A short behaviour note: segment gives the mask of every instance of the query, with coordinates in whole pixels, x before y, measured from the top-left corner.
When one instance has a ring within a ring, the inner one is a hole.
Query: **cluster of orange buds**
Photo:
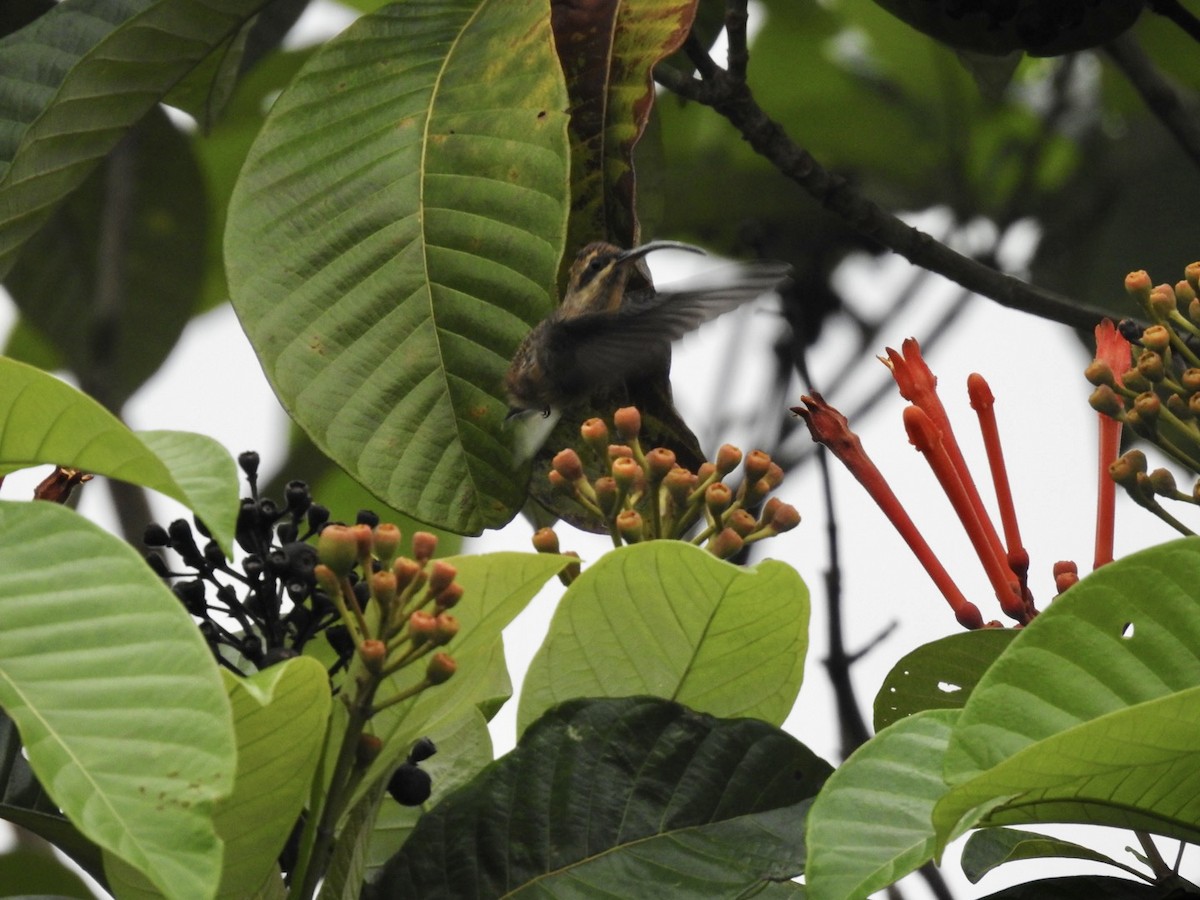
[[[1151,324],[1145,328],[1132,320],[1123,320],[1117,329],[1107,322],[1097,329],[1097,355],[1086,371],[1086,377],[1095,387],[1089,403],[1111,422],[1109,430],[1118,435],[1123,424],[1195,474],[1200,475],[1200,354],[1194,346],[1200,335],[1200,261],[1186,266],[1184,279],[1174,284],[1153,285],[1146,271],[1131,272],[1125,279],[1125,289]],[[1200,480],[1187,492],[1179,490],[1171,473],[1164,469],[1149,471],[1145,454],[1134,449],[1112,462],[1107,472],[1112,481],[1122,486],[1132,499],[1184,534],[1193,533],[1160,505],[1159,498],[1200,504]]]
[[[352,671],[357,689],[340,695],[366,720],[381,710],[451,678],[457,668],[454,659],[442,649],[459,632],[459,620],[449,612],[460,600],[464,589],[456,582],[457,570],[447,562],[433,559],[438,537],[425,531],[412,534],[411,557],[398,555],[402,535],[394,524],[381,523],[373,528],[364,524],[351,526],[329,525],[321,531],[317,544],[318,565],[313,570],[319,587],[333,600],[356,648]],[[384,680],[404,668],[422,662],[426,668],[420,681],[379,702],[374,695]],[[358,590],[350,575],[357,569],[360,574]]]
[[[581,447],[595,468],[609,473],[593,480],[586,476],[584,459],[576,449],[565,449],[555,456],[548,476],[553,488],[574,499],[596,518],[605,522],[615,546],[657,539],[685,539],[723,559],[734,556],[746,546],[795,528],[801,519],[796,508],[768,495],[782,483],[783,471],[765,452],[756,450],[746,454],[727,443],[718,450],[715,461],[703,463],[695,473],[677,464],[675,452],[660,446],[644,452],[640,442],[641,414],[636,407],[624,407],[615,412],[613,423],[618,440],[613,443],[607,424],[600,418],[589,419],[581,426]],[[550,529],[541,529],[534,537],[534,546],[541,552],[558,552],[558,539]],[[723,481],[741,468],[740,484],[734,489]]]

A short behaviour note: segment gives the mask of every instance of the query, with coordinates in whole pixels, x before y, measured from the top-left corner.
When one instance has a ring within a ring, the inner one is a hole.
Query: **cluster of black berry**
[[[354,651],[354,645],[341,622],[335,602],[317,585],[313,572],[318,556],[310,542],[330,520],[330,510],[314,502],[308,487],[302,480],[287,483],[282,505],[258,492],[259,455],[253,451],[240,454],[237,460],[248,481],[250,496],[241,500],[236,529],[236,542],[246,554],[238,564],[228,561],[201,521],[175,520],[167,528],[151,523],[144,534],[148,563],[169,585],[196,622],[219,662],[242,675],[247,668],[262,669],[300,653],[309,641],[323,633],[339,657],[339,669]],[[183,571],[173,571],[160,551],[169,548],[179,555]],[[362,510],[356,521],[373,527],[379,523],[377,515]],[[356,580],[354,590],[361,590],[365,602],[367,585]],[[197,541],[196,531],[205,541],[202,548]]]

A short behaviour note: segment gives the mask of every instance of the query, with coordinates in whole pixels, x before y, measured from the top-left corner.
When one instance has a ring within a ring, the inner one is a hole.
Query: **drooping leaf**
[[[959,710],[941,709],[915,713],[897,722],[860,747],[830,778],[812,806],[806,836],[808,852],[805,878],[809,900],[847,900],[866,897],[918,868],[933,857],[936,838],[930,818],[935,805],[948,789],[941,776],[941,761]]]
[[[1018,632],[1004,629],[983,629],[976,631],[955,634],[923,645],[900,659],[885,678],[874,702],[874,728],[880,731],[908,715],[927,709],[956,709],[962,707],[981,676],[1001,652],[1011,643]]]
[[[0,502],[0,605],[0,703],[17,724],[33,770],[51,797],[87,838],[142,870],[161,891],[200,897],[212,895],[220,876],[221,844],[211,821],[215,804],[232,790],[236,751],[230,709],[211,653],[178,601],[130,546],[57,504]]]
[[[676,700],[700,711],[723,716],[753,716],[778,725],[788,716],[799,690],[807,647],[808,591],[796,572],[785,564],[768,559],[748,570],[728,564],[689,544],[677,541],[654,541],[613,550],[591,566],[569,587],[553,618],[547,638],[526,673],[517,725],[522,731],[554,704],[575,697],[650,694]]]
[[[757,720],[719,720],[653,697],[615,700],[575,700],[556,708],[527,731],[516,749],[424,816],[398,855],[392,859],[369,890],[368,897],[535,896],[669,896],[673,898],[737,897],[769,882],[787,880],[803,870],[804,817],[808,801],[831,769],[787,734]]]
[[[0,68],[6,76],[0,87],[0,104],[11,113],[0,129],[0,277],[7,273],[24,243],[39,229],[59,202],[81,184],[94,167],[176,82],[269,0],[74,0],[59,4],[26,27],[0,40]]]
[[[117,150],[98,167],[27,243],[19,260],[3,281],[26,321],[57,349],[65,366],[74,372],[83,384],[102,386],[105,406],[116,410],[156,370],[171,351],[195,309],[203,274],[206,207],[201,173],[189,140],[157,109],[130,130]]]
[[[165,431],[136,434],[93,400],[45,372],[5,358],[0,360],[0,474],[43,463],[72,467],[151,488],[184,503],[203,520],[224,551],[231,557],[238,505],[237,466],[218,442],[200,435]]]
[[[628,247],[641,242],[636,212],[636,182],[632,151],[646,127],[655,95],[651,72],[654,65],[677,49],[685,40],[696,12],[696,0],[674,0],[668,4],[634,0],[606,0],[602,3],[582,4],[556,0],[550,4],[555,42],[564,73],[571,104],[572,210],[567,246],[572,252],[595,240],[606,240]]]
[[[536,1],[448,0],[436,3],[392,5],[361,19],[317,52],[276,104],[247,161],[232,200],[225,246],[232,298],[269,378],[284,405],[320,448],[389,505],[434,525],[469,534],[508,521],[525,498],[501,425],[506,408],[500,383],[511,354],[528,327],[549,311],[554,275],[562,250],[567,204],[566,98],[551,42],[547,10]]]
[[[1073,858],[1114,865],[1114,861],[1104,854],[1090,848],[1052,836],[1013,828],[990,828],[973,832],[963,846],[961,861],[964,874],[974,884],[990,871],[1005,863],[1023,860]]]
[[[24,897],[30,900],[61,900],[65,898],[78,898],[82,900],[94,900],[94,895],[78,875],[60,862],[51,852],[19,848],[0,854],[0,883],[9,897]]]

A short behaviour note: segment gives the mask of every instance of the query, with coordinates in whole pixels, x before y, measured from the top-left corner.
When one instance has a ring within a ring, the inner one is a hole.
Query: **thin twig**
[[[1168,130],[1182,149],[1195,164],[1200,165],[1200,119],[1197,115],[1197,103],[1195,97],[1186,93],[1157,67],[1129,32],[1104,45],[1104,49],[1117,67],[1123,72],[1148,108]]]
[[[1149,6],[1152,11],[1169,19],[1195,40],[1200,42],[1200,20],[1177,0],[1150,0]]]
[[[748,21],[747,0],[727,0],[726,6],[725,23],[727,42],[727,72],[730,79],[741,83],[745,83],[748,61],[748,46],[747,27]]]
[[[708,105],[729,120],[751,146],[783,173],[856,230],[918,265],[947,277],[971,291],[985,295],[1005,306],[1078,327],[1092,328],[1102,312],[1089,312],[1064,296],[1033,286],[960,254],[886,211],[856,191],[845,179],[826,170],[808,152],[792,141],[781,125],[770,118],[755,101],[746,83],[737,83],[709,58],[702,67],[699,57],[708,55],[689,37],[689,54],[703,78],[693,79],[665,66],[655,69],[655,80],[682,97]]]

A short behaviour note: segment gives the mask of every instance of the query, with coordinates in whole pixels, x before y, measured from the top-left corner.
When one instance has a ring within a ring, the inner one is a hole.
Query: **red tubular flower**
[[[903,420],[910,441],[925,457],[951,503],[978,555],[1004,612],[1019,622],[1028,621],[1028,615],[1022,591],[1013,572],[994,552],[983,527],[976,515],[969,495],[948,452],[939,429],[925,411],[915,406],[904,409]]]
[[[819,393],[801,398],[806,407],[795,407],[791,410],[804,419],[814,440],[827,448],[863,486],[903,538],[944,596],[960,624],[969,629],[984,627],[979,609],[965,597],[918,530],[879,470],[866,454],[857,435],[849,429],[847,420],[838,410],[826,403]]]
[[[996,528],[986,510],[979,492],[955,436],[946,411],[936,392],[937,379],[923,359],[918,342],[911,337],[902,342],[902,354],[891,348],[887,348],[888,359],[882,361],[889,367],[902,395],[925,413],[940,433],[940,441],[957,474],[987,547],[986,554],[994,558],[994,563],[984,558],[985,551],[979,551],[985,567],[992,566],[989,571],[995,571],[995,565],[1008,565],[1007,556]]]
[[[1098,480],[1097,485],[1097,510],[1093,570],[1112,561],[1115,523],[1115,484],[1109,474],[1109,466],[1116,461],[1120,448],[1121,423],[1107,415],[1099,414]],[[1097,353],[1094,361],[1108,365],[1119,387],[1122,383],[1122,374],[1130,368],[1131,357],[1130,344],[1107,317],[1095,329]],[[1136,288],[1141,286],[1135,276],[1142,273],[1133,273],[1127,280],[1127,285],[1133,283]],[[1119,395],[1114,395],[1120,401]]]
[[[1021,538],[994,410],[994,396],[984,376],[973,372],[968,378],[968,392],[972,408],[976,411],[992,477],[1004,533],[1008,564],[1021,583],[1022,591],[1026,590],[1029,556]]]

